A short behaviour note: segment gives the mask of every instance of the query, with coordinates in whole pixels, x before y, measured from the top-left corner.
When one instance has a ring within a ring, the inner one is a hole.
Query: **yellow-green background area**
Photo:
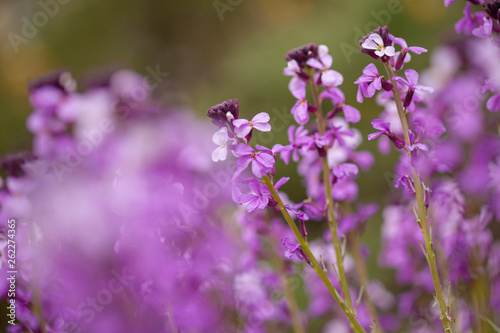
[[[60,0],[56,14],[44,25],[15,52],[9,39],[9,33],[21,35],[26,19],[30,21],[44,8],[42,4],[57,1],[1,0],[0,5],[0,123],[0,153],[30,149],[31,137],[25,128],[25,120],[31,111],[27,96],[26,86],[29,79],[55,68],[68,68],[79,78],[90,69],[110,65],[125,66],[147,75],[147,66],[169,72],[169,76],[153,93],[165,103],[186,103],[202,118],[209,107],[230,98],[239,98],[242,117],[250,117],[259,112],[265,111],[276,117],[274,110],[289,111],[295,101],[287,89],[289,78],[282,75],[282,69],[285,65],[284,56],[288,50],[311,42],[327,45],[333,55],[334,63],[333,67],[344,75],[343,89],[348,103],[359,107],[363,120],[357,126],[365,137],[371,130],[370,122],[382,110],[370,99],[360,106],[355,99],[357,86],[353,84],[363,68],[373,59],[358,52],[358,39],[380,24],[389,24],[391,34],[405,38],[410,46],[421,46],[431,50],[442,41],[455,36],[453,25],[460,17],[464,2],[455,3],[451,8],[445,8],[441,0],[406,0],[394,1],[366,0],[333,1],[319,0],[167,0]],[[365,140],[360,148],[375,151],[376,163],[371,172],[360,177],[360,201],[386,203],[398,192],[392,192],[390,172],[397,154],[382,156],[376,152],[376,143]],[[370,274],[393,286],[390,270],[379,268],[373,255],[380,247],[379,233],[381,218],[379,214],[370,221],[364,240],[372,250]],[[292,176],[292,181],[283,188],[297,201],[303,199],[304,191],[292,165],[287,168],[279,167],[278,174]],[[410,67],[420,71],[429,65],[429,54],[414,57]],[[274,131],[273,143],[286,143],[286,130]],[[345,47],[349,56],[345,56],[340,46]]]

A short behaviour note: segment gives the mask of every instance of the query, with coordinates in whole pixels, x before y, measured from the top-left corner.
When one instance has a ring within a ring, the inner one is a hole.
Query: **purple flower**
[[[363,96],[369,98],[373,97],[376,91],[383,89],[389,91],[392,89],[393,85],[379,74],[376,66],[372,62],[363,69],[363,75],[354,82],[354,83],[359,85],[357,95],[357,101],[362,104],[363,100]]]
[[[484,12],[479,12],[471,13],[471,3],[467,2],[466,6],[463,12],[464,17],[459,20],[455,25],[455,31],[458,33],[464,33],[467,35],[471,35],[473,30],[480,24],[483,22],[485,16],[486,16]]]
[[[308,141],[308,135],[307,137],[308,131],[302,126],[296,127],[292,125],[289,128],[287,133],[290,144],[292,150],[283,151],[280,156],[286,164],[288,164],[291,156],[294,162],[298,162],[299,158],[299,149],[303,147]]]
[[[288,249],[285,253],[285,257],[291,259],[295,254],[299,260],[304,260],[309,264],[310,264],[310,260],[309,259],[303,250],[299,243],[296,243],[290,240],[288,237],[284,236],[283,238],[282,236],[281,243]]]
[[[390,129],[390,123],[384,121],[380,119],[374,119],[371,123],[374,129],[376,129],[380,131],[378,132],[372,133],[368,135],[368,140],[373,140],[378,137],[382,135],[386,135],[393,143],[398,149],[401,149],[404,145],[404,141],[395,135]]]
[[[267,132],[271,131],[271,125],[269,124],[270,116],[265,112],[261,112],[254,116],[250,122],[246,119],[237,119],[233,120],[232,124],[234,125],[235,129],[235,134],[240,138],[244,138],[248,136],[254,128],[258,130],[263,132]]]
[[[341,179],[346,178],[357,175],[359,171],[358,167],[355,164],[351,163],[342,163],[344,164],[340,164],[333,167],[333,174],[336,178]]]
[[[273,168],[275,163],[275,158],[266,152],[255,152],[253,148],[246,144],[242,143],[238,143],[235,148],[234,154],[239,157],[237,161],[237,169],[232,179],[233,181],[247,168],[250,163],[252,163],[252,172],[256,177],[261,178]]]
[[[449,7],[452,3],[458,1],[456,0],[444,0],[444,5],[447,7]]]
[[[477,37],[483,39],[492,40],[492,36],[493,22],[491,19],[487,19],[487,20],[483,22],[483,24],[476,28],[472,30],[472,34]]]
[[[266,187],[262,184],[256,179],[252,178],[248,185],[251,191],[250,193],[246,193],[241,195],[236,203],[241,204],[247,203],[246,209],[249,213],[253,211],[258,208],[259,209],[264,209],[269,204],[270,194]]]
[[[487,91],[491,91],[494,95],[488,99],[487,103],[486,104],[488,110],[493,112],[497,112],[500,111],[500,91],[499,87],[495,84],[493,80],[489,79],[487,80],[486,80],[485,84],[482,88],[482,92],[483,94],[487,92]]]
[[[409,70],[405,70],[405,75],[408,80],[398,76],[394,77],[394,80],[400,83],[405,85],[409,88],[405,98],[403,106],[406,108],[412,103],[413,97],[415,91],[421,91],[429,93],[433,93],[434,91],[433,87],[428,87],[421,85],[417,85],[419,75],[416,71],[412,69],[407,69]]]
[[[401,50],[397,59],[395,66],[394,66],[396,71],[402,68],[403,64],[410,61],[411,57],[409,53],[407,52],[412,52],[416,54],[420,54],[428,51],[424,48],[415,46],[413,47],[408,47],[407,43],[406,42],[403,38],[394,38],[393,40],[396,44],[400,45],[402,49]]]
[[[295,121],[301,125],[306,124],[309,120],[309,112],[314,112],[315,110],[314,106],[309,105],[306,99],[306,83],[298,78],[295,77],[291,79],[289,85],[289,89],[292,94],[297,100],[296,104],[292,107],[291,112],[294,116]]]
[[[337,86],[342,84],[343,80],[343,76],[338,72],[330,69],[332,65],[333,61],[332,55],[328,54],[329,51],[327,46],[323,45],[319,45],[318,50],[318,54],[319,60],[315,58],[311,58],[307,60],[307,65],[310,67],[320,71],[320,82],[325,86]]]
[[[361,117],[360,112],[355,108],[349,105],[345,104],[345,96],[343,92],[339,88],[331,87],[324,90],[320,95],[321,99],[330,99],[334,107],[334,109],[327,114],[327,118],[331,119],[338,113],[343,110],[344,114],[344,117],[347,122],[356,123],[360,121]]]
[[[428,151],[428,146],[425,144],[419,143],[418,140],[415,139],[415,134],[410,130],[408,130],[410,141],[411,144],[409,145],[405,145],[406,148],[412,152],[418,149],[424,151]]]

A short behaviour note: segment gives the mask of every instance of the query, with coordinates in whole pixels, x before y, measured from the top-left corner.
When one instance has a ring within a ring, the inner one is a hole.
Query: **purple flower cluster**
[[[489,47],[494,54],[500,45],[500,2],[497,0],[482,0],[480,1],[467,1],[465,8],[463,12],[464,16],[455,25],[455,29],[457,33],[463,33],[469,36],[474,36],[483,41],[485,45],[476,42],[475,49],[483,51]],[[491,96],[488,100],[486,105],[488,110],[494,112],[500,111],[500,78],[495,75],[491,75],[497,71],[493,69],[492,74],[488,74],[482,86],[482,93],[491,92]],[[448,6],[454,1],[445,1],[445,5]],[[475,11],[472,9],[480,9]]]
[[[393,87],[383,90],[380,84],[368,94],[366,87],[360,86],[367,83],[366,71],[357,82],[364,97],[373,97],[376,89],[381,91],[375,101],[385,109],[379,117],[371,122],[378,132],[368,135],[369,141],[380,137],[379,150],[386,154],[392,145],[401,152],[401,157],[395,167],[394,182],[396,188],[405,188],[393,204],[383,209],[384,223],[382,228],[383,250],[380,257],[383,264],[396,270],[396,279],[399,284],[412,288],[398,297],[400,317],[416,314],[423,319],[413,328],[415,332],[440,332],[439,313],[428,308],[435,300],[429,295],[436,292],[436,275],[429,274],[430,261],[435,260],[425,244],[431,236],[443,288],[450,286],[444,302],[453,302],[455,309],[451,316],[453,330],[462,331],[483,328],[483,321],[476,313],[487,316],[490,311],[499,311],[495,295],[485,290],[497,290],[499,277],[495,270],[491,270],[491,263],[498,258],[498,243],[494,241],[493,232],[489,227],[494,215],[499,219],[498,209],[499,201],[495,170],[500,152],[500,142],[497,131],[498,117],[493,113],[485,113],[482,106],[487,97],[484,93],[491,89],[482,85],[500,73],[489,65],[500,58],[498,50],[478,40],[467,40],[458,44],[440,47],[432,55],[432,66],[420,75],[413,69],[404,70],[405,78],[399,75],[400,63],[397,56],[380,55]],[[381,28],[387,35],[386,48],[398,43],[403,49],[406,42],[389,34],[387,28]],[[481,304],[466,302],[469,297],[481,297]],[[378,73],[374,64],[369,64],[370,73]],[[421,202],[423,210],[417,210],[415,199]],[[487,102],[486,107],[492,112],[491,102]],[[425,226],[422,213],[429,224]],[[478,284],[486,289],[474,288]],[[425,85],[419,84],[420,77]],[[417,178],[422,184],[415,184]],[[366,46],[362,39],[362,49]],[[377,78],[382,76],[370,74]]]
[[[269,295],[280,289],[281,281],[272,269],[258,270],[246,258],[249,248],[238,241],[240,235],[224,227],[217,211],[230,200],[230,173],[210,162],[210,129],[190,116],[187,110],[157,107],[151,98],[133,99],[139,88],[148,91],[141,76],[132,72],[122,70],[112,74],[104,85],[92,86],[79,94],[69,83],[69,74],[59,74],[32,85],[30,93],[35,110],[28,120],[28,126],[35,133],[33,154],[19,154],[2,158],[1,167],[8,173],[0,190],[1,297],[6,299],[8,287],[7,220],[16,220],[16,325],[9,325],[7,332],[226,332],[235,331],[235,322],[279,320],[288,322],[287,312],[279,301],[274,302]],[[262,312],[263,300],[268,300],[272,312]],[[89,151],[84,155],[81,147],[87,147]]]

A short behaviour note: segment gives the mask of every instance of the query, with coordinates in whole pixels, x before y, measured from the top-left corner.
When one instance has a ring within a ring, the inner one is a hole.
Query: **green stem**
[[[424,201],[424,194],[420,177],[411,163],[411,156],[410,151],[407,151],[410,162],[412,174],[412,177],[415,188],[418,212],[418,218],[424,240],[426,253],[426,258],[430,268],[433,282],[436,294],[436,297],[440,312],[440,319],[442,322],[445,332],[453,332],[452,321],[449,312],[449,308],[446,303],[441,284],[437,267],[436,258],[431,237],[430,227],[427,218],[427,213]],[[390,65],[386,62],[384,65],[393,86],[393,93],[398,111],[398,114],[402,125],[405,142],[407,146],[411,145],[408,131],[409,128],[405,112],[397,84],[394,80],[395,75]]]
[[[327,155],[322,157],[323,173],[323,180],[325,188],[325,194],[327,209],[328,225],[331,233],[333,246],[335,251],[338,271],[341,288],[348,308],[354,313],[356,313],[352,303],[343,263],[344,256],[343,256],[341,244],[338,235],[338,224],[334,212],[334,205],[332,195],[332,188],[330,180],[330,170],[328,164]],[[313,103],[316,108],[316,118],[320,135],[324,136],[326,128],[326,124],[323,119],[321,104],[319,98],[319,94],[318,87],[314,81],[312,74],[310,82],[313,98]]]
[[[263,177],[264,182],[268,188],[273,198],[277,203],[279,208],[288,224],[306,255],[309,259],[314,270],[318,275],[348,318],[354,331],[358,333],[366,333],[356,318],[354,313],[349,309],[337,291],[332,284],[329,278],[312,253],[308,244],[302,236],[298,228],[293,220],[290,216],[273,184],[267,175]]]

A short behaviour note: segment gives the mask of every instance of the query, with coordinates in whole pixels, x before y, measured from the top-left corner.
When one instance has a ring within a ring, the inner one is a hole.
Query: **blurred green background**
[[[89,0],[1,0],[0,5],[0,34],[3,38],[0,51],[0,153],[30,149],[31,138],[25,127],[25,119],[31,112],[26,89],[28,80],[55,68],[68,68],[79,78],[90,69],[110,65],[125,66],[147,75],[149,69],[157,68],[170,74],[153,93],[166,104],[187,104],[202,118],[209,107],[230,98],[239,98],[242,117],[250,117],[258,112],[267,111],[273,118],[289,111],[295,101],[287,89],[289,78],[282,75],[287,50],[312,42],[328,45],[334,58],[334,68],[344,75],[343,89],[348,103],[360,108],[363,118],[358,127],[365,137],[370,131],[370,121],[381,111],[371,100],[359,106],[355,100],[356,87],[353,83],[372,58],[358,52],[357,40],[379,25],[389,24],[392,34],[405,38],[411,46],[418,45],[430,50],[453,31],[453,23],[459,19],[462,6],[456,5],[446,9],[441,0],[353,0],[349,1],[303,0],[155,0],[109,0],[105,1]],[[360,179],[360,200],[382,202],[391,196],[390,175],[395,155],[385,156],[375,153],[377,162],[370,173],[362,175]],[[370,224],[365,240],[375,253],[379,245],[380,213]],[[294,200],[302,200],[304,193],[296,177],[285,189]],[[413,57],[412,68],[420,70],[428,66],[429,54]],[[372,275],[388,282],[390,274],[386,274],[371,260]],[[272,143],[286,143],[286,129],[274,133]],[[293,175],[296,169],[294,165],[278,170],[281,175]],[[375,151],[376,143],[364,141],[362,148]],[[282,118],[285,125],[291,124],[292,118]],[[260,141],[266,143],[269,138],[262,136]],[[34,31],[29,31],[29,23],[34,25]]]

